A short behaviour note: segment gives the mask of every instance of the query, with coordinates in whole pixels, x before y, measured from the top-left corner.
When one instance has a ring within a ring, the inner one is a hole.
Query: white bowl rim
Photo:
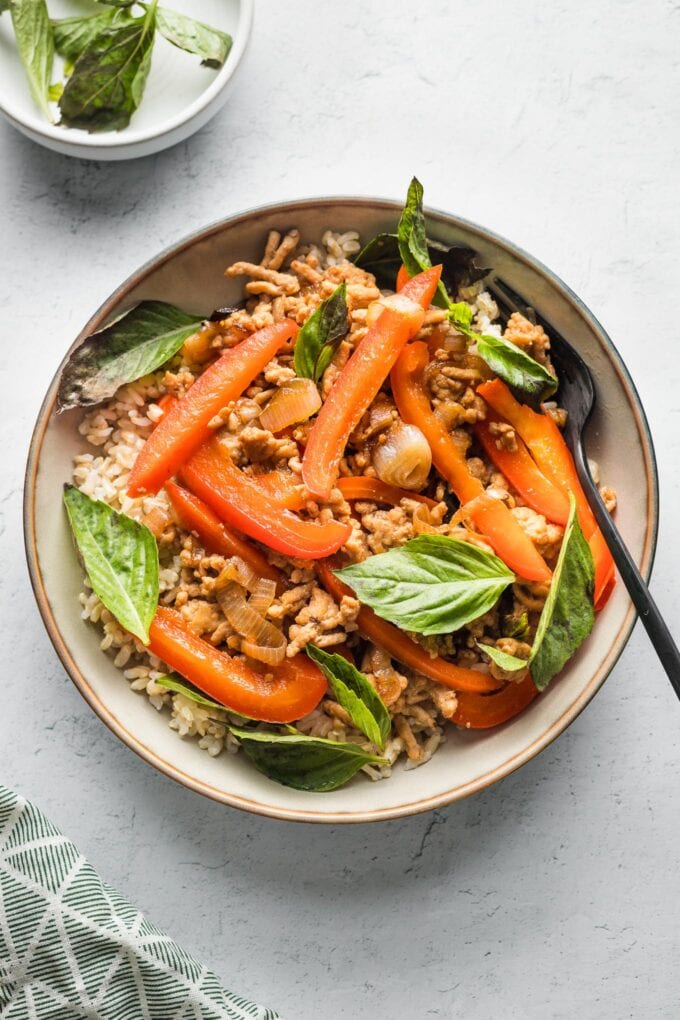
[[[361,196],[324,196],[260,205],[214,222],[162,250],[132,273],[97,309],[72,343],[55,373],[39,411],[30,442],[25,475],[23,509],[24,541],[30,580],[41,617],[57,655],[82,696],[111,731],[146,762],[184,786],[221,803],[277,820],[331,824],[372,822],[405,817],[440,808],[482,790],[517,770],[544,750],[575,720],[603,685],[624,650],[638,616],[631,602],[605,659],[566,711],[529,745],[482,776],[452,790],[408,804],[381,809],[327,812],[274,806],[224,791],[194,777],[150,750],[139,737],[125,727],[95,693],[78,666],[62,636],[43,583],[35,539],[35,488],[42,444],[53,411],[61,371],[70,354],[92,332],[103,325],[128,292],[137,286],[145,277],[194,244],[254,216],[284,216],[309,207],[356,205],[400,213],[402,206],[399,201]],[[657,463],[651,431],[638,391],[613,341],[586,305],[560,278],[537,259],[497,233],[461,217],[429,207],[425,210],[428,220],[440,220],[494,242],[511,255],[543,274],[580,312],[603,343],[626,394],[644,442],[643,448],[648,489],[647,527],[640,565],[642,576],[649,582],[655,557],[659,524],[659,485]]]
[[[232,36],[232,47],[224,64],[212,81],[195,100],[172,117],[155,126],[140,131],[129,127],[117,132],[88,133],[79,130],[77,138],[70,136],[69,130],[50,123],[43,118],[37,109],[29,116],[18,116],[15,109],[9,107],[0,94],[0,111],[17,130],[27,130],[44,138],[59,142],[62,146],[77,149],[109,150],[122,149],[165,137],[201,114],[213,101],[226,86],[238,69],[250,38],[253,20],[254,0],[239,0],[239,18],[237,27]]]

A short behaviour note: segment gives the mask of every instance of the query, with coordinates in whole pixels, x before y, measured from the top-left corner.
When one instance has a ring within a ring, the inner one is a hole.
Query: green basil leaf
[[[149,71],[154,40],[157,0],[153,0],[143,16],[117,20],[97,34],[77,60],[59,103],[64,126],[86,129],[90,132],[105,130],[121,130],[128,125],[141,100]]]
[[[92,588],[104,605],[125,629],[147,644],[149,640],[149,628],[156,611],[159,594],[159,569],[157,544],[152,532],[144,525],[114,510],[105,503],[90,498],[72,485],[66,485],[64,495],[64,501],[70,525]]]
[[[491,609],[507,586],[515,580],[514,575],[499,558],[466,542],[440,535],[422,535],[399,547],[336,571],[336,575],[351,587],[362,602],[368,605],[380,616],[404,630],[429,635],[454,632]]]
[[[182,680],[172,675],[166,675],[155,679],[155,683],[175,693],[179,693],[188,699],[204,707],[224,711],[228,711],[226,707],[206,697],[193,687]]]
[[[11,0],[0,0],[0,15],[5,11],[9,10],[11,4]]]
[[[514,672],[528,667],[528,661],[512,655],[501,650],[493,646],[477,642],[477,646],[498,666],[502,669],[509,672]]]
[[[557,388],[557,378],[542,365],[514,344],[503,338],[490,335],[482,335],[477,340],[477,352],[494,372],[498,376],[511,386],[533,398],[541,400],[553,394]]]
[[[172,44],[182,50],[200,56],[204,65],[217,69],[223,65],[230,51],[233,41],[230,35],[185,15],[165,8],[159,8],[157,12],[157,27],[159,32]]]
[[[54,43],[51,24],[45,0],[12,0],[9,6],[18,50],[34,101],[38,107],[49,120],[53,120],[48,101],[48,90],[51,78],[54,58]]]
[[[52,21],[55,47],[57,52],[69,61],[75,62],[101,32],[122,16],[126,16],[127,11],[119,9],[110,8],[96,15],[71,17]]]
[[[346,284],[344,280],[327,300],[322,302],[301,328],[296,339],[294,354],[294,365],[297,376],[311,379],[318,382],[331,361],[337,347],[348,331],[349,323],[346,296]]]
[[[431,266],[427,243],[423,206],[423,186],[414,176],[410,183],[404,208],[397,228],[398,246],[402,262],[410,276],[417,275],[421,271]]]
[[[200,691],[177,676],[173,675],[166,675],[155,680],[154,682],[163,687],[174,692],[182,695],[186,698],[206,708],[215,709],[228,713],[229,716],[237,718],[245,722],[250,722],[255,721],[248,717],[234,711],[228,707],[205,697]]]
[[[382,699],[365,675],[356,669],[353,664],[338,653],[330,654],[312,644],[308,644],[305,649],[307,654],[322,670],[337,701],[348,713],[354,725],[382,750],[391,732],[391,721],[389,713]]]
[[[578,522],[575,497],[570,493],[571,509],[549,593],[541,614],[530,659],[531,675],[538,690],[542,691],[576,651],[592,630],[595,616],[593,605],[594,583],[594,566],[592,554]]]
[[[387,760],[367,752],[358,745],[305,736],[300,734],[275,734],[262,731],[251,731],[230,727],[232,733],[239,741],[244,752],[258,770],[268,777],[286,786],[305,791],[326,792],[339,788],[347,782],[366,764],[383,765],[388,764]]]
[[[134,381],[154,371],[174,356],[186,339],[194,333],[202,321],[200,317],[185,312],[171,305],[158,301],[144,301],[108,326],[89,337],[73,352],[62,372],[58,394],[59,410],[96,404],[111,397],[121,385]]]
[[[426,233],[426,228],[423,210],[423,186],[414,176],[409,186],[406,202],[397,229],[398,242],[401,259],[411,277],[429,268],[433,265]],[[445,308],[449,307],[451,301],[445,285],[440,279],[433,303]]]
[[[396,234],[380,233],[365,245],[353,260],[355,265],[374,275],[378,287],[382,289],[395,289],[396,277],[402,261],[399,249],[399,242]]]

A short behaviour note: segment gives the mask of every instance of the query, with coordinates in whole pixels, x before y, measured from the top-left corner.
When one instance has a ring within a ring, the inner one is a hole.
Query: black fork
[[[592,376],[588,367],[574,347],[505,283],[497,277],[492,277],[485,282],[486,289],[491,293],[505,317],[516,310],[545,328],[551,340],[551,357],[559,379],[559,403],[569,412],[564,434],[574,458],[579,479],[624,583],[663,666],[676,693],[680,699],[680,652],[651,594],[603,501],[598,488],[592,477],[585,452],[583,431],[594,407],[596,392]]]

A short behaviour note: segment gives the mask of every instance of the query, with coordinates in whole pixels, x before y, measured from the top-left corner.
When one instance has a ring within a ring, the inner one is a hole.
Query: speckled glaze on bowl
[[[215,759],[168,728],[168,714],[158,714],[146,699],[134,694],[109,658],[99,650],[99,631],[81,621],[77,596],[83,579],[61,507],[62,485],[70,477],[72,458],[84,445],[76,429],[82,413],[75,411],[54,415],[58,372],[40,410],[30,448],[24,498],[26,548],[31,579],[42,617],[58,655],[81,693],[109,728],[145,760],[184,785],[226,804],[279,819],[335,823],[389,819],[432,809],[477,792],[519,768],[555,739],[576,717],[600,688],[625,646],[635,620],[634,610],[621,583],[597,620],[594,632],[557,681],[519,717],[497,730],[480,733],[450,730],[447,741],[427,765],[411,771],[398,767],[390,780],[372,783],[359,776],[342,789],[328,794],[301,793],[275,784],[256,772],[244,757],[223,755]],[[587,436],[588,453],[600,463],[603,477],[619,491],[618,525],[644,575],[649,577],[655,549],[658,511],[657,476],[652,442],[640,400],[618,353],[598,322],[571,291],[535,259],[483,228],[444,213],[429,211],[429,234],[445,243],[464,242],[574,343],[588,362],[597,382],[598,402]],[[121,285],[89,321],[73,344],[143,298],[164,299],[203,315],[240,297],[240,281],[224,279],[223,268],[237,258],[258,260],[268,230],[298,226],[304,238],[318,239],[325,228],[359,230],[364,238],[395,226],[400,207],[384,200],[341,198],[302,201],[256,209],[210,226],[160,254]]]

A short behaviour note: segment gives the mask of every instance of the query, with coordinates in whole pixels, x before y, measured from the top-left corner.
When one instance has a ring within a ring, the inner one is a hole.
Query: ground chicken
[[[368,534],[367,542],[372,553],[382,553],[393,547],[401,545],[415,536],[413,525],[412,514],[407,512],[401,505],[387,510],[376,510],[362,515],[361,520],[362,526]]]
[[[223,619],[221,611],[217,605],[200,599],[191,599],[181,608],[181,613],[190,629],[199,636],[216,631]]]
[[[360,606],[359,600],[351,596],[344,596],[339,604],[323,589],[315,585],[308,604],[304,606],[296,616],[295,621],[290,627],[287,654],[290,658],[304,649],[305,645],[311,642],[322,648],[341,643],[347,638],[347,633],[357,629],[356,619]]]
[[[536,360],[544,364],[548,359],[547,353],[550,347],[550,341],[548,336],[541,325],[531,323],[528,319],[516,311],[509,318],[504,334],[504,338],[525,351]]]
[[[545,517],[527,506],[518,506],[513,508],[511,512],[523,530],[531,540],[541,555],[547,559],[552,559],[558,554],[564,531],[561,526],[547,521]]]

